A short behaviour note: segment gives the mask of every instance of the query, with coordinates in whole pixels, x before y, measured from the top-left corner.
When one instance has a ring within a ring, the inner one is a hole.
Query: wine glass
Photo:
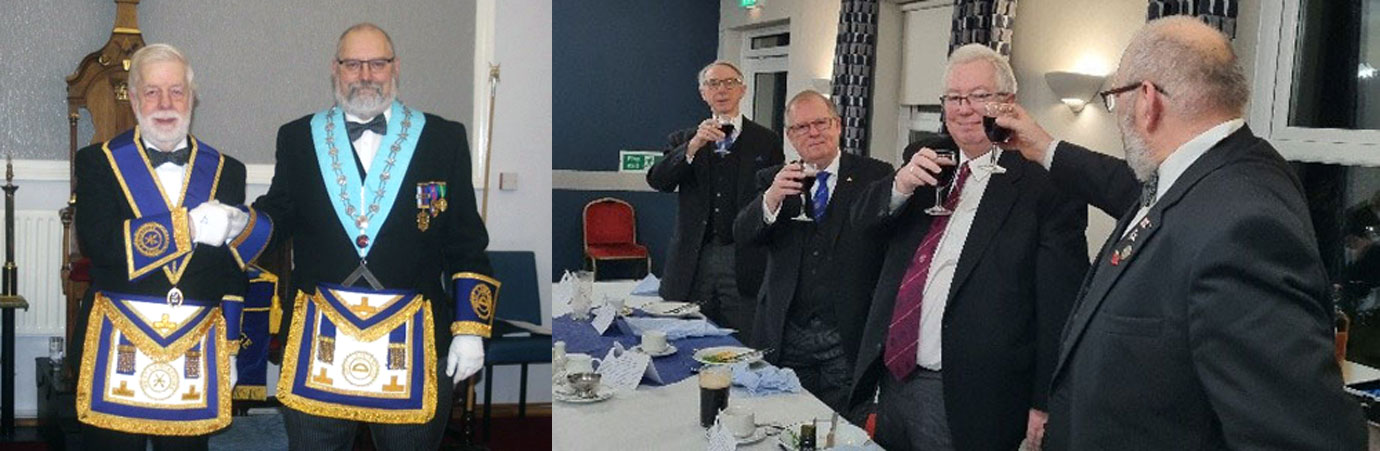
[[[716,145],[715,152],[721,154],[727,153],[735,127],[732,122],[730,117],[726,115],[716,115],[716,119],[719,124],[719,130],[725,134],[724,138],[717,142]]]
[[[999,163],[1002,150],[998,143],[1003,143],[1010,139],[1012,131],[996,124],[996,117],[1010,112],[1010,104],[990,102],[983,105],[983,122],[985,134],[992,144],[989,153],[989,161],[981,164],[995,174],[1001,174],[1006,172],[1006,168],[1002,167]]]
[[[803,221],[808,222],[813,221],[812,216],[811,207],[810,194],[818,173],[818,169],[815,165],[799,160],[792,163],[801,165],[804,176],[800,179],[802,186],[800,195],[801,203],[799,214],[791,219],[798,221]]]
[[[933,206],[923,211],[928,214],[934,216],[945,216],[950,215],[954,212],[943,205],[946,192],[954,187],[948,186],[952,183],[956,169],[956,165],[940,165],[941,170],[936,176],[937,182],[934,187],[935,201]],[[956,162],[956,151],[952,149],[933,149],[937,156],[943,158],[947,158],[951,161]]]

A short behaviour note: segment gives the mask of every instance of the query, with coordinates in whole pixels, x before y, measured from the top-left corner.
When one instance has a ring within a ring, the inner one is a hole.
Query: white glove
[[[453,384],[457,384],[460,380],[468,378],[477,372],[483,367],[484,359],[484,352],[481,338],[474,335],[456,335],[451,342],[447,358],[447,376],[452,377]]]
[[[230,367],[230,373],[229,377],[230,387],[233,388],[236,384],[238,380],[237,359],[237,356],[231,356],[229,361]]]
[[[229,244],[243,232],[249,221],[249,214],[237,208],[232,206],[222,204],[218,204],[226,212],[227,218],[227,234],[224,243]]]
[[[192,239],[194,242],[218,247],[224,243],[227,235],[228,218],[226,213],[219,202],[213,200],[200,204],[189,212]]]

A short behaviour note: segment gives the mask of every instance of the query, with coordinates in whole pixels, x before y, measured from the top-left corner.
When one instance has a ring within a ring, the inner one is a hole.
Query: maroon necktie
[[[884,363],[898,382],[902,380],[912,372],[917,364],[917,349],[919,339],[920,315],[924,289],[933,257],[951,216],[945,215],[934,217],[921,243],[915,252],[903,278],[897,294],[884,349]],[[946,209],[954,210],[958,203],[960,194],[970,173],[969,167],[965,163],[960,170],[954,187],[947,196],[944,205]]]

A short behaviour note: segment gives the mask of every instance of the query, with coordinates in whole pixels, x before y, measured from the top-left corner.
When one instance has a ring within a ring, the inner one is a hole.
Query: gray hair
[[[707,72],[715,66],[724,66],[734,71],[740,79],[743,77],[743,73],[734,63],[724,60],[717,60],[710,63],[701,69],[698,73],[697,80],[697,84],[703,84],[706,80]]]
[[[189,98],[194,98],[196,89],[194,78],[194,72],[186,57],[176,48],[166,43],[156,43],[145,46],[134,53],[131,58],[128,79],[129,83],[137,92],[142,89],[143,77],[142,70],[145,65],[160,62],[179,62],[185,70],[185,80]],[[131,95],[130,99],[137,104],[139,95]]]
[[[792,125],[793,123],[790,112],[795,105],[805,100],[812,99],[816,99],[826,106],[831,117],[836,118],[840,117],[834,102],[826,96],[821,93],[814,90],[807,89],[796,94],[786,103],[785,108],[787,125]]]
[[[336,57],[338,58],[343,46],[343,42],[346,36],[353,32],[358,31],[372,30],[378,32],[383,35],[387,43],[389,51],[393,53],[393,57],[397,58],[397,52],[390,35],[384,30],[375,24],[367,22],[363,22],[351,26],[341,33],[338,39]]]
[[[1007,58],[1002,56],[992,49],[982,44],[975,43],[960,46],[950,54],[944,77],[946,85],[955,66],[976,61],[988,61],[995,69],[996,87],[998,91],[1013,94],[1017,93],[1018,85],[1013,70]]]
[[[1147,81],[1158,86],[1168,93],[1167,109],[1175,110],[1185,118],[1194,119],[1210,112],[1225,112],[1239,117],[1243,115],[1250,95],[1250,89],[1231,44],[1225,35],[1194,18],[1187,16],[1172,16],[1152,21],[1138,31],[1125,51],[1118,72],[1117,83],[1125,84]]]

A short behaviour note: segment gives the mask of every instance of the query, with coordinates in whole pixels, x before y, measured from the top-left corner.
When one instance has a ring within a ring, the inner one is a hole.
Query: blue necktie
[[[815,192],[813,196],[813,210],[816,221],[822,221],[828,204],[829,194],[827,183],[830,173],[826,171],[819,171],[817,175],[817,179],[815,183]]]

